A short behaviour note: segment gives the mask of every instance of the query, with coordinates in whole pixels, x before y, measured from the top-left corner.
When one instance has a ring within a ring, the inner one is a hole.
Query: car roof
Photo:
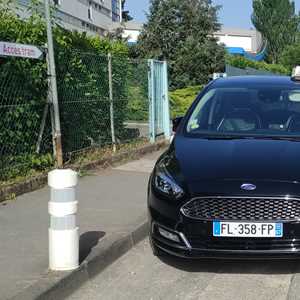
[[[253,86],[262,87],[268,87],[277,86],[291,88],[300,88],[300,82],[293,81],[290,76],[252,76],[248,75],[246,76],[235,76],[224,78],[220,78],[216,80],[212,83],[211,88],[234,87],[255,87]]]

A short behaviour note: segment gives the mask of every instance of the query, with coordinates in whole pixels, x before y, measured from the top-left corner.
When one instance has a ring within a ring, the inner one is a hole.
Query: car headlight
[[[165,168],[160,167],[158,171],[156,173],[154,179],[154,184],[156,189],[160,192],[168,196],[177,200],[181,198],[184,194],[184,193],[183,189],[179,186]]]

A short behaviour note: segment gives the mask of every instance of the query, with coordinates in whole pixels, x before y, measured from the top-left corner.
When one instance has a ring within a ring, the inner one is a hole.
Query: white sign
[[[0,56],[6,56],[21,57],[26,58],[39,59],[42,55],[43,54],[41,50],[35,46],[22,44],[13,43],[5,42],[0,42]]]

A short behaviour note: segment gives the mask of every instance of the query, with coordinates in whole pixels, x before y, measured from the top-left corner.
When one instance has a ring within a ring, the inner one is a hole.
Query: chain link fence
[[[10,59],[5,65],[1,60],[0,69],[0,166],[0,180],[4,180],[15,177],[20,176],[30,169],[34,169],[39,170],[45,166],[53,163],[53,158],[49,153],[52,149],[52,140],[51,135],[45,134],[39,141],[39,133],[44,110],[47,103],[47,85],[45,69],[42,68],[40,63],[29,64],[24,61],[18,61],[15,59]],[[32,76],[36,71],[40,72],[40,77]],[[46,120],[47,126],[51,125],[50,119]],[[39,153],[37,153],[37,147],[39,147]],[[52,133],[50,129],[47,133]]]
[[[97,55],[73,51],[71,56],[64,58],[66,70],[61,70],[58,65],[58,91],[61,121],[63,148],[65,156],[70,157],[74,153],[84,150],[94,148],[102,148],[112,144],[116,147],[121,144],[148,137],[148,77],[147,60],[141,60],[136,61],[120,56],[114,56],[110,59],[107,55]]]
[[[119,56],[99,55],[74,50],[64,53],[56,58],[57,83],[62,137],[62,145],[65,162],[72,159],[73,154],[90,149],[116,149],[120,145],[134,141],[147,140],[149,135],[148,64],[146,60],[131,60],[126,57]],[[24,176],[36,171],[43,170],[54,166],[53,152],[55,148],[53,144],[53,116],[51,106],[49,102],[47,70],[45,61],[34,62],[15,58],[8,58],[0,62],[0,181],[6,181],[17,176]]]

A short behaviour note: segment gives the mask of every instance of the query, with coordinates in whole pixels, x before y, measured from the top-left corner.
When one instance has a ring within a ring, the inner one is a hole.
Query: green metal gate
[[[149,130],[150,140],[153,144],[158,136],[162,136],[166,139],[170,139],[170,114],[169,109],[168,86],[168,80],[167,63],[164,61],[150,60],[148,61],[149,69]]]

